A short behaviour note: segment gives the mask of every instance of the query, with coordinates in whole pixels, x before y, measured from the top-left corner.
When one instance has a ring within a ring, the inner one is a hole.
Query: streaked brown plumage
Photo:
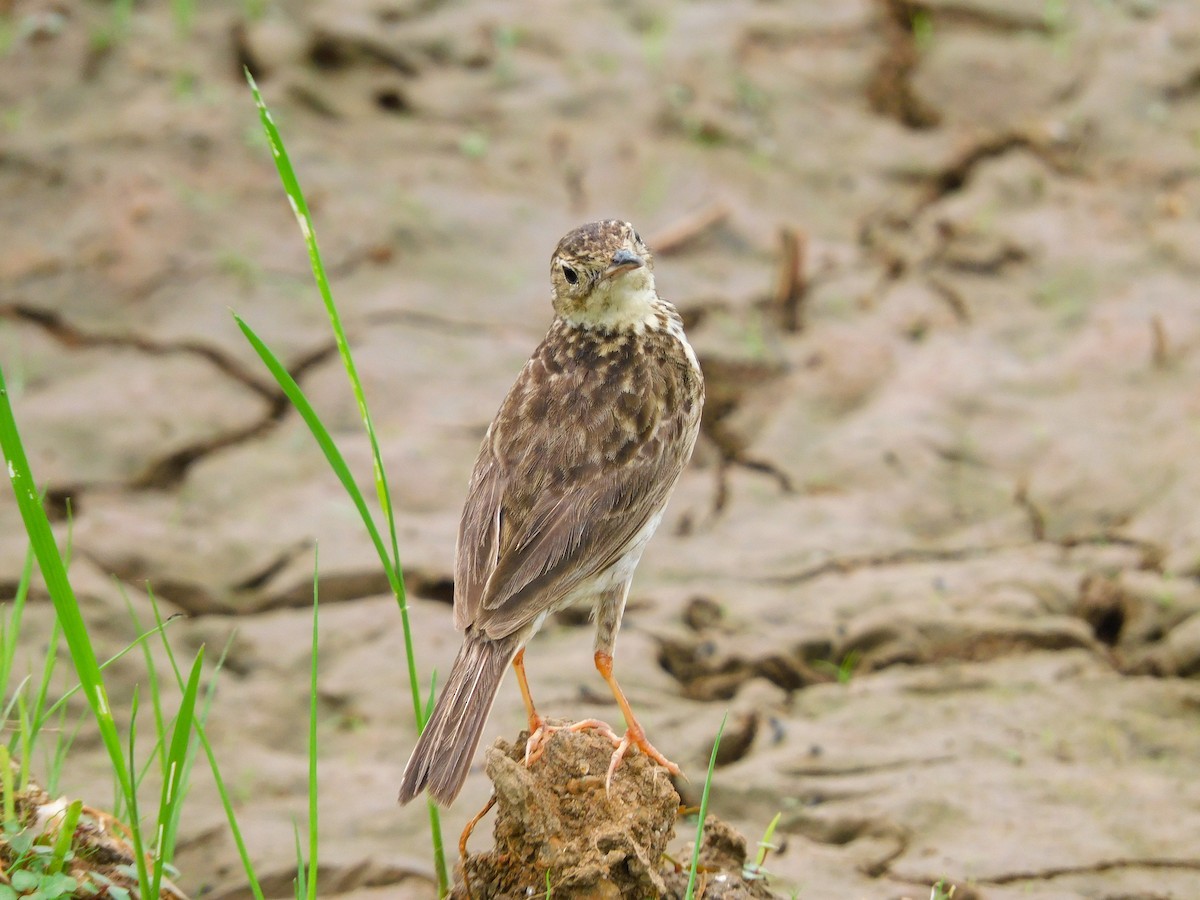
[[[584,225],[562,238],[551,260],[555,320],[509,392],[487,432],[471,478],[459,530],[455,574],[455,622],[466,634],[450,675],[402,777],[399,802],[406,803],[426,788],[435,800],[448,805],[459,793],[506,667],[514,664],[530,720],[529,760],[535,758],[550,731],[532,705],[523,671],[523,648],[550,613],[578,601],[594,603],[597,626],[595,662],[620,704],[628,729],[614,754],[609,777],[631,743],[677,772],[677,768],[649,744],[612,675],[612,652],[633,573],[695,444],[703,400],[703,379],[675,308],[656,296],[650,253],[630,224],[611,220]],[[583,727],[605,727],[589,720]]]

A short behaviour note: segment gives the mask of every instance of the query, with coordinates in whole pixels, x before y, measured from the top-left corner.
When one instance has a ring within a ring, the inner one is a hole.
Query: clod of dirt
[[[788,652],[765,654],[748,646],[744,638],[717,635],[701,638],[664,636],[659,638],[657,658],[660,667],[678,681],[684,695],[688,698],[705,701],[730,699],[735,696],[743,685],[755,677],[761,677],[787,691],[794,691],[811,684],[834,680],[832,673],[818,671],[813,665],[815,661],[829,658],[831,644],[823,641],[799,646]]]
[[[747,846],[745,838],[715,816],[709,815],[706,819],[699,860],[697,887],[695,896],[710,900],[740,900],[744,898],[770,898],[775,897],[761,878],[746,878]],[[673,898],[685,896],[690,873],[686,870],[671,873],[666,877],[667,889],[665,896]],[[690,860],[690,847],[683,858]]]
[[[526,732],[513,745],[500,738],[486,753],[486,771],[494,786],[497,810],[492,851],[467,857],[460,869],[460,882],[451,896],[457,900],[504,900],[546,895],[594,900],[653,897],[678,900],[685,897],[689,871],[663,855],[673,836],[681,801],[665,769],[633,749],[620,764],[607,795],[604,782],[613,747],[606,737],[594,731],[559,732],[552,737],[540,758],[527,768],[523,761]],[[747,840],[711,814],[707,817],[700,856],[697,898],[769,898],[774,896],[760,878],[746,878]],[[677,858],[690,861],[690,846]]]
[[[462,868],[470,890],[458,885],[452,897],[485,900],[546,895],[548,883],[554,896],[578,898],[609,898],[663,896],[666,886],[659,866],[671,837],[680,801],[666,770],[636,750],[631,750],[619,766],[607,795],[604,782],[613,748],[607,737],[591,731],[575,732],[559,731],[549,741],[542,756],[527,768],[523,761],[525,733],[514,746],[500,738],[486,753],[486,772],[493,783],[497,802],[493,850],[466,858]]]
[[[702,632],[708,629],[717,628],[721,623],[725,616],[724,610],[719,602],[704,596],[696,596],[689,600],[683,614],[684,624],[693,631]]]

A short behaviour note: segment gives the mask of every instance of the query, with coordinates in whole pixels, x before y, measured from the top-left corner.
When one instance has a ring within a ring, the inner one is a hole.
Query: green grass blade
[[[57,795],[61,773],[65,764],[66,756],[78,735],[86,716],[80,716],[72,729],[68,732],[66,725],[66,710],[61,710],[58,727],[53,732],[56,736],[53,749],[47,753],[48,762],[44,769],[45,786],[46,792],[52,796]]]
[[[195,734],[205,753],[224,812],[251,891],[256,900],[266,900],[256,873],[237,819],[230,794],[222,776],[219,765],[204,726],[215,689],[215,680],[209,686],[204,713],[194,724]],[[165,626],[171,619],[164,620],[155,599],[151,593],[152,606],[156,623],[155,629],[160,635],[163,646],[177,683],[181,690],[186,690],[186,684],[173,651],[165,635]],[[229,648],[227,644],[217,665],[219,671]]]
[[[418,727],[423,728],[419,699],[416,693],[415,669],[407,619],[407,600],[398,548],[394,516],[379,444],[360,379],[323,265],[310,211],[281,136],[252,76],[247,70],[246,75],[254,97],[262,126],[267,137],[282,184],[294,212],[309,254],[313,274],[329,319],[337,347],[352,388],[358,410],[372,450],[373,471],[378,499],[388,525],[391,552],[389,556],[372,523],[369,527],[378,552],[388,573],[389,580],[403,616],[407,655],[413,668],[409,679],[413,682],[414,704]],[[360,515],[364,515],[364,504],[360,509]]]
[[[129,826],[140,831],[140,815],[136,789],[131,791],[123,798],[119,796],[114,799],[114,815],[118,818],[125,818]],[[137,733],[137,724],[140,705],[140,686],[135,683],[132,694],[130,720],[128,735],[128,754],[127,769],[132,772],[136,767],[136,756],[135,752]],[[144,850],[139,850],[140,862],[139,869],[139,885],[148,889],[149,884],[148,872],[145,868]],[[122,799],[128,807],[122,811],[121,806]],[[142,877],[144,873],[148,877]]]
[[[23,692],[17,698],[18,719],[19,725],[20,768],[19,775],[19,790],[25,790],[29,783],[29,772],[32,738],[28,709]]]
[[[728,713],[726,713],[718,730],[712,751],[702,794],[695,842],[689,869],[689,878],[685,896],[686,900],[693,900],[698,869],[706,816],[719,745],[727,722]]]
[[[392,588],[398,597],[403,597],[403,584],[400,572],[394,567],[365,501],[340,451],[301,388],[283,364],[247,323],[235,314],[235,321],[245,337],[303,419],[347,494],[355,506],[376,550]],[[403,601],[400,605],[408,676],[415,719],[419,731],[423,729],[428,714],[421,699],[407,605]],[[433,802],[429,800],[427,807],[433,834],[433,847],[439,880],[439,895],[446,895],[450,889],[440,829],[440,812]]]
[[[181,802],[175,804],[167,821],[163,841],[158,844],[157,850],[167,865],[173,861],[175,844],[184,803],[182,801],[190,787],[192,770],[199,747],[199,736],[193,733],[189,737],[186,756],[180,770],[180,782]],[[206,689],[202,707],[195,717],[194,724],[196,728],[206,722],[215,693],[217,677],[223,666],[226,654],[232,642],[232,638],[226,645],[218,659],[213,676]],[[170,644],[165,635],[165,625],[179,616],[173,616],[164,621],[153,590],[146,587],[156,623],[155,631],[160,633],[163,645],[171,661],[177,682],[181,682]]]
[[[366,402],[365,396],[324,268],[310,211],[281,136],[248,68],[245,73],[257,106],[262,126],[270,145],[277,170],[306,244],[314,276],[332,328],[339,353],[352,386],[358,410],[372,449],[374,477],[380,504],[388,521],[394,567],[399,570],[400,564],[394,517],[378,442]],[[403,587],[398,597],[403,602]]]
[[[224,812],[244,870],[247,876],[249,889],[257,900],[265,900],[265,896],[255,870],[246,844],[237,819],[230,793],[221,774],[219,765],[205,729],[201,724],[196,723],[196,734],[205,753]]]
[[[241,317],[234,315],[235,322],[294,407],[307,425],[342,486],[354,504],[380,558],[393,591],[401,590],[399,575],[387,553],[383,540],[376,527],[365,500],[343,456],[301,388],[283,364],[250,326]]]
[[[47,873],[53,875],[61,872],[67,854],[70,849],[74,835],[82,810],[82,800],[77,799],[68,805],[64,813],[57,837],[53,847],[50,861],[47,867]]]
[[[174,839],[167,832],[171,822],[177,820],[174,809],[182,803],[184,782],[184,768],[193,730],[194,713],[204,654],[203,646],[197,654],[184,691],[169,747],[166,753],[166,769],[163,774],[162,791],[157,820],[159,829],[155,841],[158,852],[152,874],[152,887],[148,897],[159,898],[163,869],[166,859],[162,851]]]
[[[426,705],[423,714],[426,721],[431,714],[435,704],[436,699],[437,677],[436,668],[431,674],[431,681]]]
[[[777,812],[769,824],[762,837],[759,843],[759,850],[757,855],[755,864],[757,869],[761,869],[765,862],[769,852],[776,848],[773,842],[773,836],[782,817],[782,812]]]
[[[297,900],[305,900],[308,892],[306,883],[307,879],[300,838],[299,824],[293,821],[294,838],[297,873],[294,882],[294,895]]]
[[[753,862],[747,861],[743,867],[743,879],[748,880],[754,880],[766,878],[768,874],[765,868],[765,862],[770,851],[778,848],[773,842],[773,836],[782,818],[782,812],[777,812],[767,827],[758,843],[758,850]]]
[[[20,633],[24,610],[32,577],[34,553],[31,545],[27,550],[24,564],[17,588],[7,613],[0,622],[0,690],[7,697],[13,662]]]
[[[308,786],[309,817],[308,826],[309,848],[306,900],[316,900],[318,868],[318,782],[317,759],[318,689],[318,643],[319,639],[318,624],[319,568],[317,551],[314,547],[313,605],[310,672],[309,743],[308,752],[309,757]]]
[[[176,614],[149,630],[140,634],[126,646],[100,664],[101,673],[131,652],[150,637],[161,631],[172,622],[183,618],[183,614]],[[57,700],[46,709],[43,719],[47,718],[56,713],[76,694],[83,689],[82,684],[77,684],[68,690]]]
[[[7,746],[0,744],[0,789],[3,793],[3,824],[6,829],[19,829],[15,809],[15,787],[11,761],[11,756]]]
[[[21,699],[31,676],[25,676],[11,693],[10,698],[0,714],[0,724],[6,727]],[[10,753],[15,750],[21,737],[20,730],[18,727],[14,732],[9,745]]]
[[[133,789],[116,725],[112,713],[99,664],[36,486],[19,434],[9,399],[7,387],[0,367],[0,445],[12,487],[27,533],[64,634],[72,660],[109,756],[120,790],[131,800]],[[131,837],[137,859],[140,885],[148,887],[141,833],[136,821],[130,821]]]
[[[49,716],[47,709],[47,704],[50,687],[56,665],[59,642],[61,631],[57,618],[52,624],[51,633],[43,663],[41,680],[30,713],[32,722],[31,726],[35,742],[40,735],[45,723]]]
[[[159,761],[159,767],[165,778],[167,767],[167,743],[164,737],[166,733],[166,724],[163,711],[162,699],[149,642],[140,643],[146,671],[149,675],[155,731],[159,738],[156,748]],[[127,591],[120,585],[119,590],[136,632],[142,633],[143,627]]]
[[[165,754],[166,732],[155,726],[154,739],[150,752],[137,770],[132,773],[135,791],[140,791],[145,780],[158,761],[161,766],[160,754]]]
[[[401,615],[414,717],[419,732],[424,729],[425,716],[420,697],[406,593],[398,547],[394,514],[379,446],[362,387],[321,259],[311,215],[282,138],[250,72],[246,69],[245,74],[255,100],[263,130],[267,137],[278,173],[294,212],[308,251],[314,276],[329,318],[339,352],[352,387],[359,412],[371,446],[376,492],[387,522],[392,554],[389,558],[364,502],[356,501],[388,575]],[[433,800],[427,800],[427,808],[440,896],[449,895],[449,879],[440,827],[440,812]],[[314,422],[320,424],[315,415],[305,418],[312,430]],[[359,494],[355,486],[351,496]],[[247,330],[239,319],[244,334]]]

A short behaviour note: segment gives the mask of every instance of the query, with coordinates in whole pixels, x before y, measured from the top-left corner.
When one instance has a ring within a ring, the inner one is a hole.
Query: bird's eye
[[[564,277],[568,283],[573,285],[578,282],[578,275],[575,269],[565,264],[562,267],[562,272]]]
[[[636,230],[633,235],[636,244],[641,245],[644,243],[640,235]]]

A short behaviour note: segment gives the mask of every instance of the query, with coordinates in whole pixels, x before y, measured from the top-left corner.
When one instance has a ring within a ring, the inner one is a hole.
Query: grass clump
[[[308,427],[341,484],[357,510],[377,553],[397,603],[401,617],[413,714],[418,730],[423,730],[429,709],[422,700],[392,503],[381,452],[360,379],[322,260],[309,207],[279,131],[249,70],[245,73],[257,106],[261,123],[286,195],[294,213],[308,251],[312,271],[371,447],[376,497],[383,514],[387,538],[386,542],[344,458],[328,430],[287,368],[242,317],[234,316],[237,325]],[[439,896],[448,896],[450,887],[440,823],[440,812],[432,800],[427,800],[427,807]]]

